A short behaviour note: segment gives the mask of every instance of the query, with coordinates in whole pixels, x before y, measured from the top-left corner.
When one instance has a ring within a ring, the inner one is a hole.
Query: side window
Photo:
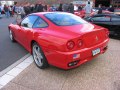
[[[104,16],[100,16],[96,17],[93,17],[92,20],[98,22],[106,22],[110,21],[110,17]]]
[[[33,15],[27,17],[21,22],[21,26],[25,27],[32,28],[32,27],[36,20],[37,20],[38,16],[31,16]]]
[[[34,22],[33,28],[44,28],[48,26],[48,25],[44,20],[39,17],[35,23]]]

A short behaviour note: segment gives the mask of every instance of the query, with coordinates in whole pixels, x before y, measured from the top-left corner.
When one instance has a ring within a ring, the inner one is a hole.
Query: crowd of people
[[[41,12],[52,11],[50,12],[55,11],[62,11],[67,12],[74,13],[74,5],[72,3],[68,4],[67,3],[63,4],[61,4],[57,7],[53,5],[52,6],[44,4],[40,2],[37,2],[37,4],[31,4],[27,2],[28,3],[20,3],[22,4],[18,3],[16,5],[10,6],[4,5],[4,6],[3,8],[0,4],[0,15],[1,13],[5,13],[5,14],[8,19],[11,15],[11,17],[15,14],[21,15],[21,18],[23,18],[27,15],[31,13]]]
[[[0,16],[2,12],[3,14],[3,10],[5,14],[8,19],[11,15],[12,18],[14,14],[21,15],[21,18],[23,18],[27,15],[31,13],[39,12],[54,11],[61,11],[65,12],[74,13],[75,10],[78,10],[79,11],[83,9],[85,10],[86,16],[90,16],[89,15],[91,12],[93,7],[92,6],[90,2],[89,1],[87,2],[85,7],[83,7],[79,5],[74,5],[71,3],[63,3],[65,4],[60,3],[59,6],[52,5],[52,6],[39,2],[38,2],[35,4],[30,4],[29,2],[23,3],[18,3],[12,6],[3,5],[5,6],[3,8],[0,4]],[[100,5],[99,4],[98,11],[99,9],[98,13],[102,13],[102,6]],[[114,9],[111,5],[110,8],[107,10],[114,12]]]
[[[89,0],[86,4],[86,6],[84,8],[86,16],[84,17],[89,17],[90,15],[93,11],[93,8],[95,10],[96,8],[96,14],[102,14],[104,12],[102,11],[114,12],[115,10],[115,8],[111,5],[108,7],[106,7],[101,4],[98,5],[98,7],[93,7],[90,2]]]
[[[12,17],[13,17],[13,6],[9,6],[5,5],[4,6],[3,8],[0,4],[0,18],[2,14],[5,14],[7,18]]]

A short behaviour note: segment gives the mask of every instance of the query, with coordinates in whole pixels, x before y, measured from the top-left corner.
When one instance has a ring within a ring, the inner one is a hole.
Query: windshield
[[[75,25],[89,23],[79,17],[75,15],[68,13],[59,13],[55,12],[57,13],[51,13],[45,14],[45,17],[55,24],[61,26],[66,26]]]

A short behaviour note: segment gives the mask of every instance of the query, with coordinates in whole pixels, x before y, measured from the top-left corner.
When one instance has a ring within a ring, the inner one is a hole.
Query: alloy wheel
[[[43,58],[42,54],[40,50],[40,47],[38,45],[34,45],[33,48],[33,57],[36,64],[41,67],[43,64]]]

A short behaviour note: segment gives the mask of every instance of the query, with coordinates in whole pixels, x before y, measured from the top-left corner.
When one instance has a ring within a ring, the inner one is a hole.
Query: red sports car
[[[109,38],[109,33],[107,29],[96,25],[91,24],[85,21],[79,17],[75,15],[69,13],[59,12],[43,12],[41,13],[34,13],[27,16],[19,23],[20,22],[15,23],[15,22],[9,25],[9,32],[10,38],[13,42],[16,41],[18,42],[26,48],[33,56],[33,58],[37,66],[42,69],[47,67],[50,65],[51,65],[64,69],[70,69],[78,66],[92,59],[96,56],[100,54],[105,52],[107,49]]]

